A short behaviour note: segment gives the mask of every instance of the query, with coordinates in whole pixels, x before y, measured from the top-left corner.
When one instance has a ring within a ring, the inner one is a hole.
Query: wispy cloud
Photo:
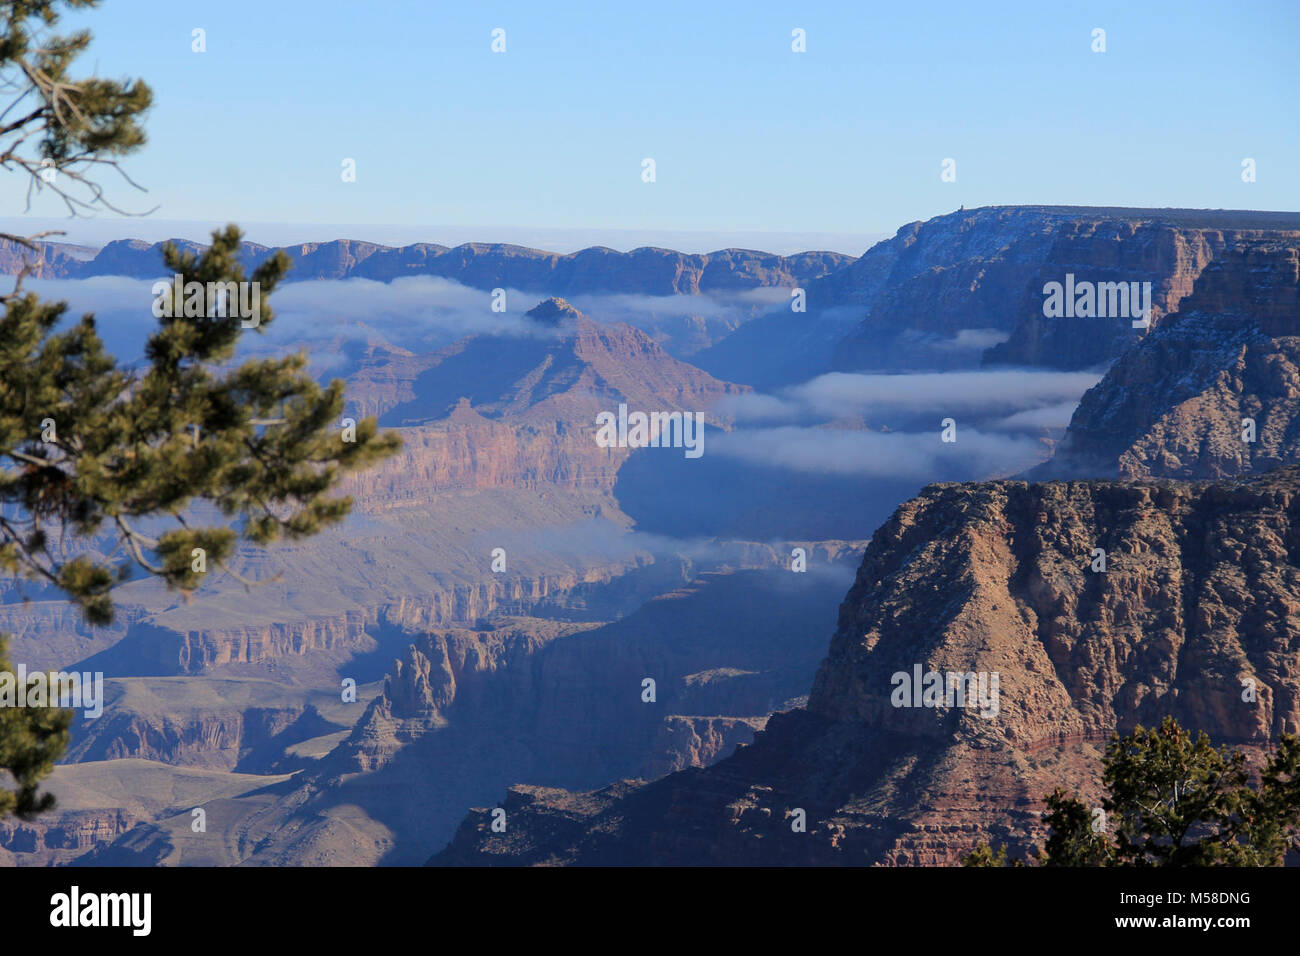
[[[710,437],[710,453],[757,464],[804,472],[927,481],[979,479],[1016,473],[1042,460],[1049,451],[1043,439],[1064,430],[1082,394],[1100,378],[1099,372],[1060,372],[1024,369],[1001,369],[908,374],[830,373],[771,394],[755,393],[724,397],[714,408],[733,417],[739,426],[734,431]],[[943,425],[948,418],[954,421],[956,442],[942,441]]]
[[[1102,375],[1098,372],[1061,372],[1019,369],[899,374],[830,373],[775,393],[729,396],[717,408],[739,421],[822,421],[854,416],[885,419],[892,414],[914,415],[928,412],[937,419],[976,412],[984,419],[1077,401]]]
[[[552,335],[554,331],[527,320],[523,314],[539,302],[537,294],[506,289],[504,312],[492,311],[492,294],[437,277],[405,277],[386,283],[363,279],[327,280],[282,285],[270,298],[276,320],[262,332],[249,330],[242,345],[249,352],[307,349],[314,361],[325,366],[338,359],[339,347],[347,343],[385,343],[417,351],[437,349],[465,336],[480,334],[518,336]],[[158,327],[151,311],[153,281],[114,277],[98,277],[81,280],[29,280],[26,286],[44,298],[67,301],[71,320],[89,311],[96,315],[100,332],[113,352],[126,359],[139,356],[146,337]]]

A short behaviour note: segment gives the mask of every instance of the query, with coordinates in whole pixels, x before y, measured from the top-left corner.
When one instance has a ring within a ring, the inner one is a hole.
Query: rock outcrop
[[[810,572],[795,575],[784,567],[704,574],[612,623],[581,623],[509,617],[477,628],[438,628],[413,639],[390,670],[382,691],[335,749],[307,769],[242,833],[243,862],[254,864],[419,864],[448,840],[466,811],[521,779],[540,785],[590,787],[624,776],[649,778],[678,768],[712,763],[751,738],[769,714],[805,690],[821,657],[821,641],[850,573],[851,543],[832,543],[810,552]],[[655,681],[654,694],[646,694],[646,677]]]
[[[681,771],[649,784],[623,783],[587,794],[516,786],[501,803],[510,821],[507,834],[493,833],[483,812],[473,813],[435,863],[842,864],[949,864],[980,840],[992,838],[1021,850],[1040,839],[1041,797],[1059,784],[1096,800],[1100,751],[1109,734],[1172,715],[1185,725],[1259,754],[1282,732],[1300,732],[1300,467],[1250,479],[1230,482],[1004,482],[932,486],[897,510],[869,545],[805,709],[774,714],[752,745],[710,768]],[[954,682],[952,696],[908,701],[900,691],[916,672],[981,676],[998,690],[975,701],[976,685]],[[800,809],[806,816],[806,833],[791,825]],[[1098,548],[1105,551],[1105,571],[1094,571]]]
[[[235,609],[223,606],[220,613],[208,617],[181,609],[164,610],[134,624],[114,647],[84,660],[80,667],[102,670],[110,676],[136,675],[159,676],[204,674],[215,670],[257,673],[269,669],[290,669],[299,661],[312,680],[320,668],[310,668],[313,657],[328,671],[353,655],[375,652],[382,641],[406,641],[419,629],[476,621],[504,610],[521,611],[534,608],[584,585],[606,582],[636,568],[638,556],[617,555],[589,566],[533,575],[493,575],[478,583],[450,584],[424,595],[386,600],[377,592],[380,603],[330,613],[323,607],[319,613],[296,612],[288,608],[262,615],[255,621],[242,620]]]
[[[526,317],[541,325],[548,327],[557,327],[566,322],[573,323],[582,318],[582,313],[562,298],[553,297],[543,301],[526,313]]]
[[[547,776],[592,780],[614,779],[620,767],[653,777],[653,768],[705,764],[749,736],[768,714],[798,694],[819,656],[803,617],[836,587],[834,575],[805,581],[778,568],[705,574],[691,584],[653,599],[622,621],[602,625],[533,620],[507,621],[494,630],[438,629],[416,639],[388,673],[383,692],[331,760],[353,769],[370,770],[388,763],[395,752],[392,741],[410,740],[453,723],[456,735],[469,738],[497,726],[516,742],[531,741],[528,755],[516,754],[519,763]],[[719,625],[728,616],[744,623],[743,635],[726,633]],[[653,700],[644,700],[642,681],[649,676],[657,682]]]
[[[698,411],[725,395],[748,391],[747,387],[724,382],[670,355],[641,330],[621,323],[601,324],[587,317],[562,299],[550,298],[528,312],[538,328],[536,336],[471,336],[435,353],[417,366],[400,360],[395,374],[413,375],[401,390],[388,385],[388,391],[402,399],[393,405],[371,397],[366,387],[354,387],[348,394],[361,408],[379,413],[382,425],[400,426],[441,420],[462,404],[491,419],[577,431],[594,448],[595,412],[610,409],[609,402],[625,402],[632,408]],[[364,386],[376,381],[376,364],[371,364],[355,386]]]
[[[140,758],[178,765],[230,770],[238,767],[240,758],[259,746],[263,746],[303,719],[305,711],[299,708],[250,708],[243,711],[205,713],[188,720],[178,720],[168,715],[147,716],[129,713],[116,714],[90,727],[90,733],[78,736],[76,746],[65,757],[71,761]],[[306,733],[297,739],[306,739],[314,734]],[[262,771],[267,767],[245,768]]]
[[[598,445],[596,416],[625,404],[633,411],[703,413],[721,398],[749,390],[723,381],[669,355],[646,334],[625,324],[598,324],[561,299],[549,299],[530,311],[540,330],[536,337],[472,336],[416,363],[405,355],[376,356],[355,375],[349,398],[361,415],[379,414],[381,425],[401,428],[405,447],[390,461],[350,479],[346,487],[372,513],[402,502],[423,501],[435,494],[505,488],[534,492],[544,487],[586,493],[611,492],[630,449]],[[727,418],[708,413],[706,428],[729,427]]]
[[[35,250],[14,241],[0,238],[0,275],[17,275],[26,270],[29,277],[37,279],[47,279],[65,277],[83,268],[85,263],[94,257],[97,251],[93,248],[68,244],[37,241]]]
[[[27,865],[54,865],[69,862],[102,844],[109,843],[125,834],[140,821],[139,815],[126,809],[107,808],[69,811],[44,816],[38,820],[27,822],[11,817],[0,818],[0,866]]]
[[[1053,458],[1031,473],[1036,477],[1149,477],[1212,478],[1266,471],[1283,464],[1300,462],[1300,240],[1268,241],[1248,243],[1222,255],[1202,271],[1190,296],[1148,336],[1119,358],[1099,383],[1084,396]]]
[[[983,364],[1082,369],[1113,359],[1143,334],[1132,327],[1132,314],[1097,318],[1045,318],[1043,285],[1074,275],[1077,282],[1151,282],[1151,326],[1158,327],[1163,316],[1178,310],[1200,273],[1218,256],[1249,241],[1300,241],[1300,214],[1078,207],[990,207],[956,213],[903,227],[895,238],[876,247],[856,263],[812,286],[809,300],[864,306],[868,312],[860,330],[838,345],[833,364],[840,369],[869,368],[898,359],[881,348],[882,336],[896,336],[899,331],[950,338],[961,330],[995,330],[1008,338],[984,352]]]
[[[1044,284],[1065,281],[1068,274],[1087,282],[1151,282],[1151,324],[1178,309],[1199,275],[1215,258],[1240,245],[1263,240],[1294,242],[1300,237],[1300,214],[1243,211],[1031,206],[997,206],[959,211],[901,227],[893,238],[878,243],[852,263],[807,285],[806,313],[785,308],[750,321],[694,358],[701,367],[728,380],[759,386],[787,385],[830,370],[906,371],[1012,365],[1078,370],[1109,362],[1144,335],[1128,315],[1086,319],[1044,317]]]

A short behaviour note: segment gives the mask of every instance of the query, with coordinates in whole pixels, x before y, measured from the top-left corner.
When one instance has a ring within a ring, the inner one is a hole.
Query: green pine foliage
[[[344,474],[368,467],[397,451],[400,441],[369,418],[343,429],[344,382],[321,386],[308,375],[306,355],[233,362],[242,335],[262,334],[275,320],[267,300],[290,266],[279,252],[247,276],[238,259],[241,232],[233,225],[214,233],[212,245],[199,255],[164,247],[164,266],[184,283],[257,283],[260,313],[247,321],[236,308],[204,308],[204,314],[160,318],[138,368],[127,368],[106,351],[91,314],[61,328],[68,307],[22,291],[20,273],[13,292],[0,301],[0,571],[60,591],[95,625],[113,621],[113,589],[141,570],[188,594],[223,569],[242,542],[251,547],[309,536],[346,518],[353,501],[334,492]],[[87,32],[57,36],[58,10],[94,7],[98,0],[0,0],[0,90],[14,94],[0,115],[0,168],[29,177],[29,190],[52,189],[72,211],[110,206],[94,174],[145,143],[141,120],[153,97],[145,83],[71,76],[74,61],[91,40]],[[36,788],[66,747],[68,715],[48,708],[0,708],[0,771],[9,771],[16,789],[0,789],[0,813],[33,814],[53,804]],[[38,237],[0,236],[40,260]],[[10,669],[0,638],[0,670]],[[196,522],[196,505],[203,514],[223,516]]]
[[[1300,735],[1283,734],[1254,784],[1244,753],[1213,746],[1207,734],[1194,735],[1167,716],[1158,728],[1138,728],[1124,737],[1113,736],[1104,758],[1104,782],[1109,794],[1102,804],[1107,824],[1104,829],[1094,828],[1094,811],[1059,788],[1047,797],[1043,821],[1051,830],[1039,860],[1045,866],[1281,866],[1293,840],[1300,834]],[[1006,866],[1006,847],[996,852],[983,843],[961,861],[968,866]]]

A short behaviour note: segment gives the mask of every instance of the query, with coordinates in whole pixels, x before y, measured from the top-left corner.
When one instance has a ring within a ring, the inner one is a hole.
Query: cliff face
[[[64,761],[69,762],[139,758],[170,764],[220,770],[267,771],[269,767],[255,760],[252,766],[240,762],[280,738],[278,746],[283,747],[335,728],[302,707],[255,707],[244,709],[212,710],[188,715],[148,714],[116,711],[93,723],[83,723]]]
[[[807,313],[782,310],[752,321],[699,355],[700,366],[728,380],[767,386],[802,380],[826,371],[943,369],[984,365],[1021,365],[1078,370],[1112,360],[1144,333],[1132,328],[1132,317],[1050,319],[1043,316],[1044,285],[1072,274],[1081,282],[1151,282],[1151,323],[1176,310],[1206,266],[1231,247],[1258,240],[1293,241],[1300,237],[1300,214],[1241,211],[1024,206],[997,206],[961,211],[909,224],[841,269],[807,284]]]
[[[647,778],[652,779],[687,768],[708,766],[752,741],[754,734],[763,729],[767,721],[767,716],[741,717],[707,717],[672,715],[665,719],[653,746],[653,758],[647,762]]]
[[[1152,282],[1151,321],[1157,328],[1162,317],[1177,310],[1206,266],[1229,249],[1260,239],[1300,240],[1300,216],[1274,213],[1050,207],[992,207],[939,217],[903,228],[895,238],[872,249],[857,262],[813,286],[829,305],[855,304],[869,312],[859,331],[841,341],[833,359],[836,369],[870,368],[890,359],[880,347],[881,334],[903,330],[949,336],[962,329],[997,329],[1010,337],[985,352],[984,363],[1079,369],[1112,359],[1141,335],[1128,316],[1105,318],[1048,318],[1043,315],[1043,286],[1072,274],[1081,282]]]
[[[294,263],[287,280],[365,278],[382,281],[408,276],[440,276],[481,290],[502,287],[559,295],[606,293],[665,295],[744,290],[768,286],[796,286],[827,274],[852,261],[852,257],[830,252],[810,252],[781,256],[750,250],[730,249],[704,254],[685,254],[666,249],[643,247],[624,253],[600,246],[565,255],[510,244],[466,243],[453,248],[424,242],[398,248],[354,240],[336,240],[281,247]],[[108,275],[153,279],[162,273],[161,243],[117,239],[97,251],[61,243],[39,242],[44,255],[35,275],[39,278],[83,278]],[[39,258],[17,244],[0,239],[0,274],[16,274],[27,260]],[[278,250],[247,242],[240,253],[247,267],[254,267]],[[171,240],[184,250],[200,250],[204,246],[187,240]]]
[[[39,821],[24,822],[12,817],[0,818],[0,866],[29,865],[57,865],[71,861],[97,846],[118,838],[140,822],[139,815],[128,810],[113,808],[68,811],[44,816]]]
[[[18,275],[25,268],[30,268],[28,275],[33,278],[44,279],[64,277],[81,268],[85,262],[94,257],[96,249],[68,244],[37,242],[38,251],[34,251],[9,239],[0,239],[0,275]]]
[[[603,324],[593,321],[561,299],[550,298],[527,313],[535,326],[534,336],[471,336],[414,363],[406,355],[374,356],[352,380],[348,398],[364,409],[378,413],[384,426],[401,426],[442,420],[458,406],[468,405],[486,418],[583,432],[581,437],[594,446],[595,414],[619,402],[652,410],[698,411],[725,395],[749,390],[726,382],[670,355],[644,332],[622,323]]]
[[[506,798],[507,834],[492,834],[483,813],[473,813],[435,863],[536,863],[795,864],[950,863],[982,838],[1022,845],[1038,837],[1041,796],[1060,784],[1094,800],[1100,749],[1109,733],[1172,714],[1185,725],[1258,751],[1279,733],[1300,731],[1300,467],[1232,483],[1145,482],[996,483],[931,486],[895,514],[872,538],[805,709],[774,715],[754,743],[713,767],[673,774],[651,784],[622,784],[586,795],[516,786]],[[997,693],[963,706],[957,696],[906,707],[897,676],[934,672],[997,676]],[[792,812],[806,811],[806,833],[791,828]],[[1106,550],[1106,571],[1092,571],[1096,547]]]
[[[298,660],[306,670],[303,679],[313,679],[322,667],[326,673],[351,656],[378,650],[376,636],[483,619],[504,608],[517,610],[534,607],[584,585],[611,580],[636,565],[635,559],[618,556],[589,567],[537,574],[494,575],[478,584],[450,584],[426,594],[334,613],[298,614],[286,607],[274,615],[285,619],[236,624],[227,613],[220,614],[207,626],[187,627],[187,618],[164,612],[133,625],[123,642],[87,661],[85,665],[104,669],[109,675],[130,674],[156,676],[201,674],[216,669],[236,667],[251,674],[269,667],[283,668]],[[320,667],[311,667],[312,659],[319,659]]]
[[[800,693],[819,656],[807,615],[837,589],[834,575],[807,582],[781,568],[781,558],[771,554],[769,569],[707,574],[684,588],[656,597],[626,619],[608,624],[571,624],[524,619],[491,630],[439,629],[415,639],[385,678],[384,690],[331,759],[337,772],[374,769],[389,764],[402,744],[444,727],[463,744],[508,733],[517,772],[559,780],[604,781],[632,771],[642,776],[708,762],[750,737],[768,714]],[[744,624],[742,639],[720,626],[728,617]],[[656,682],[654,700],[644,700],[642,681],[649,676]]]
[[[244,571],[263,582],[251,607],[244,593],[204,591],[192,606],[177,606],[160,593],[139,595],[125,640],[98,655],[88,648],[78,655],[113,676],[201,674],[220,669],[246,674],[276,672],[302,681],[333,680],[333,669],[354,656],[375,652],[384,636],[401,641],[400,632],[470,623],[503,609],[521,614],[578,588],[607,582],[654,559],[622,538],[627,522],[610,493],[630,449],[598,445],[596,415],[626,405],[641,411],[703,411],[720,397],[742,391],[672,357],[642,332],[624,325],[600,326],[560,300],[548,300],[535,336],[468,338],[414,365],[399,358],[389,398],[358,388],[359,402],[397,426],[405,444],[394,458],[345,480],[340,490],[358,502],[346,528],[250,557]],[[50,602],[25,623],[14,613],[0,619],[19,625],[16,651],[25,654],[61,622],[49,616],[61,607]],[[536,544],[539,528],[576,526],[567,548]],[[494,573],[488,564],[493,547],[510,544],[509,572]],[[680,449],[656,449],[650,453],[684,455]],[[707,429],[726,425],[710,415]],[[63,644],[79,646],[72,634]]]
[[[490,800],[518,779],[544,785],[591,787],[622,776],[647,777],[720,759],[762,727],[767,714],[805,692],[820,659],[822,639],[850,571],[846,564],[831,565],[852,546],[844,543],[810,552],[810,572],[787,571],[788,553],[769,551],[766,569],[706,573],[611,623],[569,623],[519,617],[498,620],[496,627],[436,628],[410,641],[347,738],[302,775],[271,812],[259,813],[242,845],[245,863],[418,864],[449,840],[466,808]],[[653,697],[645,695],[645,678],[656,681]]]
[[[1124,354],[1083,398],[1053,459],[1033,472],[1037,476],[1213,478],[1268,470],[1281,464],[1300,461],[1300,241],[1253,242],[1222,255],[1201,273],[1191,294],[1140,343]],[[1253,420],[1254,434],[1247,434],[1242,420]]]
[[[417,362],[405,355],[376,356],[355,375],[348,396],[361,414],[379,414],[381,425],[401,428],[405,446],[392,460],[350,479],[346,489],[373,512],[398,502],[425,501],[431,494],[499,488],[535,491],[542,487],[590,492],[611,491],[630,450],[598,445],[596,415],[626,403],[630,410],[702,412],[723,396],[745,392],[671,356],[640,330],[621,324],[601,325],[559,299],[549,299],[529,313],[539,325],[537,338],[472,337]],[[706,427],[726,427],[728,422],[710,413]]]

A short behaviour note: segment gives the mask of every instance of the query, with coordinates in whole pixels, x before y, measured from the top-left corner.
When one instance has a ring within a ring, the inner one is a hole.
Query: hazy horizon
[[[600,245],[624,252],[651,245],[693,255],[731,248],[742,248],[782,255],[804,252],[833,252],[856,257],[895,233],[843,233],[727,230],[574,229],[510,226],[423,225],[274,222],[227,220],[181,220],[129,217],[64,218],[28,216],[0,217],[0,231],[24,236],[56,229],[65,234],[46,236],[47,241],[99,247],[113,240],[132,239],[154,242],[176,239],[209,242],[212,230],[233,221],[244,231],[246,241],[273,247],[347,239],[393,246],[427,243],[454,246],[469,242],[511,244],[565,254]]]

